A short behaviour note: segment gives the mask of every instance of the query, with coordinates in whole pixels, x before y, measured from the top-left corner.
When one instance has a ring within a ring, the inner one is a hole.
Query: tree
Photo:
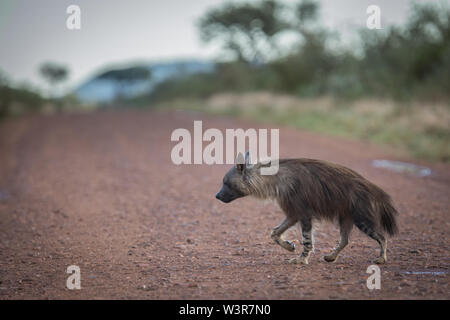
[[[288,29],[289,25],[281,18],[281,11],[284,7],[277,2],[272,0],[264,0],[256,3],[228,3],[218,8],[215,8],[207,12],[200,20],[199,27],[202,40],[207,43],[216,40],[221,41],[226,49],[234,53],[238,60],[248,62],[256,62],[260,63],[265,62],[277,53],[277,49],[276,36],[283,31]]]
[[[369,32],[365,30],[361,33],[362,51],[363,56],[358,67],[361,80],[370,94],[387,95],[400,99],[409,99],[415,95],[422,94],[432,99],[448,96],[450,88],[450,12],[447,6],[438,6],[431,4],[415,4],[405,25],[391,27],[382,33]]]
[[[8,114],[9,109],[11,102],[11,93],[8,86],[6,77],[1,73],[0,74],[0,119],[4,116]]]
[[[34,112],[39,111],[42,107],[45,101],[39,94],[35,92],[31,89],[23,85],[18,87],[16,86],[12,86],[9,81],[4,74],[2,74],[0,69],[0,121],[4,116],[23,114],[27,112]]]
[[[51,62],[47,62],[42,64],[39,70],[41,75],[49,84],[52,88],[52,91],[55,91],[56,85],[64,81],[68,78],[69,72],[69,71],[65,66],[55,63]],[[52,93],[55,94],[55,92]]]
[[[330,39],[330,33],[318,24],[319,20],[320,7],[317,2],[312,0],[301,0],[292,7],[293,17],[290,21],[290,30],[297,34],[299,40],[286,55],[272,62],[271,66],[275,71],[278,77],[280,89],[287,92],[305,95],[318,95],[324,93],[327,79],[337,66],[336,54],[327,47]]]
[[[298,19],[300,24],[304,25],[317,20],[318,16],[319,8],[318,4],[314,1],[310,0],[304,0],[297,4],[295,11],[296,16]]]
[[[100,75],[97,79],[108,80],[113,81],[116,85],[116,99],[119,100],[123,98],[126,94],[127,89],[132,85],[140,81],[144,81],[149,80],[151,76],[151,72],[148,68],[144,67],[130,67],[130,68],[110,70]]]

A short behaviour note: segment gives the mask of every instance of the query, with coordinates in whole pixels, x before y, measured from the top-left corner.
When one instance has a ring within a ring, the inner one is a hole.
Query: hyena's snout
[[[228,202],[232,201],[226,198],[222,195],[219,193],[216,194],[216,199],[217,199],[225,203],[230,203]]]
[[[228,185],[223,185],[219,192],[216,194],[216,198],[221,201],[225,203],[228,203],[236,199],[244,196],[242,193],[227,186]]]
[[[216,195],[216,198],[221,201],[225,203],[228,203],[232,201],[230,194],[225,191],[223,186]]]

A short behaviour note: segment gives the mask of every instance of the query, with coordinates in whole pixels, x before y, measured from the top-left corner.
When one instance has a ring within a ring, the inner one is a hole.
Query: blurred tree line
[[[21,115],[27,113],[40,112],[44,111],[53,112],[57,112],[70,109],[78,109],[82,107],[95,107],[84,105],[80,102],[73,93],[63,95],[60,90],[60,86],[69,76],[70,71],[67,67],[61,64],[53,62],[44,62],[39,67],[39,72],[42,78],[48,83],[49,87],[48,93],[45,97],[37,90],[26,85],[12,85],[5,75],[0,72],[0,118],[10,115]],[[109,80],[114,86],[115,102],[122,103],[122,105],[127,98],[128,87],[140,81],[148,80],[151,76],[151,71],[146,67],[138,66],[121,69],[114,69],[103,72],[97,78],[101,80]]]
[[[319,6],[315,1],[305,0],[291,6],[272,0],[263,0],[258,2],[240,3],[226,3],[205,13],[198,23],[201,39],[207,43],[214,42],[221,43],[228,62],[218,63],[214,73],[193,75],[181,78],[170,79],[158,85],[151,94],[153,101],[178,97],[190,97],[203,98],[220,91],[235,91],[268,90],[304,96],[330,95],[347,98],[356,98],[364,96],[374,96],[405,100],[416,99],[450,101],[450,10],[446,5],[413,4],[412,13],[403,26],[390,26],[382,30],[357,29],[360,41],[358,49],[335,45],[337,36],[320,25]],[[283,40],[288,36],[296,40],[287,47]]]
[[[45,106],[59,111],[63,108],[65,103],[69,103],[73,104],[75,101],[72,96],[68,96],[62,97],[52,96],[48,98],[43,97],[37,90],[26,85],[17,86],[13,86],[4,74],[0,73],[0,119],[6,116],[13,115],[21,115],[26,113],[41,112]],[[69,72],[68,68],[57,63],[51,62],[44,62],[39,68],[39,72],[42,78],[49,83],[53,95],[57,86],[68,78]]]
[[[22,114],[28,112],[35,112],[40,111],[44,104],[45,100],[39,94],[28,88],[24,86],[19,88],[15,88],[10,86],[6,76],[0,73],[0,119],[8,115],[17,114]]]

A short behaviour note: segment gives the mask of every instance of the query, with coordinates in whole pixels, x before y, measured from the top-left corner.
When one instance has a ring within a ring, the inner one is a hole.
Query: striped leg
[[[314,242],[312,230],[312,224],[311,220],[307,221],[303,221],[301,222],[302,234],[302,238],[304,249],[301,255],[297,257],[290,260],[289,261],[290,263],[297,264],[308,264],[309,257],[314,248],[313,243]]]

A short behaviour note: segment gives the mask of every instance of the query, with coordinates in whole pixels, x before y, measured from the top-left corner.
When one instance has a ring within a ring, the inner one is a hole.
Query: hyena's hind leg
[[[359,219],[355,221],[355,225],[363,232],[371,238],[377,241],[380,247],[380,255],[374,262],[377,264],[383,264],[387,262],[387,256],[386,252],[387,246],[387,242],[385,238],[382,233],[377,231],[374,227],[374,223],[371,222],[366,219],[362,220],[363,219]]]
[[[302,240],[304,248],[304,249],[301,255],[297,257],[290,260],[289,259],[289,263],[298,264],[308,264],[309,262],[309,257],[314,248],[313,243],[312,223],[311,219],[304,220],[300,222],[300,223],[302,231]]]
[[[339,220],[340,232],[340,240],[339,245],[335,248],[333,252],[328,255],[324,255],[324,260],[328,262],[334,262],[337,258],[340,252],[347,246],[349,238],[349,236],[353,226],[353,222],[351,218],[344,218]]]
[[[295,250],[295,244],[290,241],[282,239],[281,236],[282,234],[296,223],[297,222],[292,219],[287,218],[283,220],[281,224],[274,228],[272,232],[271,233],[271,238],[278,244],[285,249],[291,252]]]

